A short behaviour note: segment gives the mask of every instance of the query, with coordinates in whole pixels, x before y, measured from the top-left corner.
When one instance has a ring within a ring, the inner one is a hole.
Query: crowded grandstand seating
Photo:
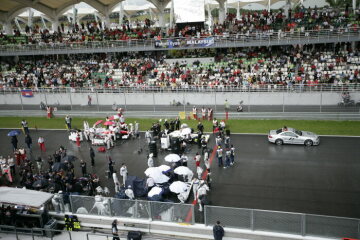
[[[290,11],[287,17],[283,11],[259,11],[243,12],[239,20],[232,14],[228,14],[224,24],[214,23],[210,30],[200,29],[193,26],[186,26],[181,29],[169,29],[166,31],[149,25],[147,20],[142,23],[139,22],[132,24],[128,22],[114,29],[104,28],[95,22],[88,22],[73,26],[59,26],[58,31],[51,33],[47,29],[42,30],[37,26],[32,30],[27,28],[25,33],[20,33],[18,30],[14,30],[14,35],[8,35],[0,34],[0,45],[13,44],[48,44],[100,41],[118,40],[149,39],[154,39],[172,37],[186,37],[222,36],[226,36],[230,34],[241,34],[245,35],[254,34],[279,34],[280,38],[282,33],[287,32],[291,34],[298,32],[325,30],[334,31],[345,31],[350,28],[357,29],[360,21],[360,15],[358,11],[356,14],[350,13],[348,9],[343,10],[328,8],[316,9],[297,8],[294,12]]]
[[[357,49],[352,50],[350,46],[344,51],[345,46],[335,48],[324,45],[318,45],[314,50],[311,44],[301,50],[293,47],[281,47],[245,49],[217,55],[214,62],[200,62],[195,60],[191,62],[180,61],[175,63],[168,63],[164,60],[165,56],[160,57],[153,55],[144,57],[139,54],[130,56],[126,55],[120,55],[116,58],[105,58],[101,59],[99,55],[84,56],[78,59],[50,60],[46,58],[36,61],[35,66],[33,60],[24,59],[15,65],[3,64],[3,71],[0,77],[0,86],[5,89],[13,87],[26,88],[51,87],[81,87],[102,88],[135,87],[139,88],[152,86],[156,87],[189,88],[196,86],[209,87],[247,87],[256,88],[268,84],[284,85],[303,84],[313,85],[324,83],[336,85],[359,82],[360,58]]]

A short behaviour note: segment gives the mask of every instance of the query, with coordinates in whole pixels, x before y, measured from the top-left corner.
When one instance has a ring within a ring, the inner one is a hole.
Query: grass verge
[[[259,133],[266,134],[271,129],[278,129],[285,125],[289,127],[293,127],[302,130],[312,131],[320,135],[337,135],[360,136],[360,121],[333,121],[311,120],[233,120],[233,119],[226,122],[232,133]],[[64,118],[59,118],[47,119],[43,117],[26,117],[30,128],[53,129],[66,129]],[[0,128],[21,128],[21,121],[25,117],[0,117]],[[140,123],[140,130],[144,131],[150,128],[153,122],[154,122],[158,119],[129,118],[125,119],[127,123],[136,121]],[[90,126],[100,118],[73,117],[72,125],[76,128],[82,128],[84,119],[89,122]],[[191,120],[182,120],[181,123],[187,123],[191,128],[196,128],[197,121]],[[203,121],[205,131],[212,132],[212,123],[208,121]]]

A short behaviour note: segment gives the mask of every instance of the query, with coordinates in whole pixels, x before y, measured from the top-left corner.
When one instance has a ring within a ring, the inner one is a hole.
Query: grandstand
[[[201,7],[200,22],[177,22],[175,0],[124,1],[120,0],[50,0],[0,0],[0,86],[0,118],[6,116],[45,116],[44,109],[60,118],[106,116],[106,122],[123,116],[156,121],[153,125],[178,117],[192,121],[194,108],[214,111],[212,117],[220,119],[283,119],[359,120],[360,116],[360,19],[359,2],[355,0],[332,6],[326,1],[302,0],[208,0],[196,2]],[[145,144],[146,135],[141,133],[141,140],[128,141],[123,137],[114,148],[103,153],[96,152],[98,166],[91,170],[93,175],[79,175],[79,162],[70,160],[62,146],[69,146],[68,152],[90,164],[88,148],[92,143],[80,143],[74,130],[76,145],[68,142],[69,133],[64,131],[53,132],[41,130],[35,124],[36,136],[45,135],[48,152],[36,149],[24,156],[13,144],[15,152],[4,147],[0,151],[0,185],[46,191],[34,184],[45,181],[54,188],[41,204],[65,230],[45,224],[44,216],[36,216],[36,223],[26,224],[10,217],[18,209],[1,207],[0,212],[0,234],[1,239],[19,238],[59,235],[71,239],[107,239],[111,236],[111,224],[115,218],[120,220],[121,238],[130,231],[141,231],[147,239],[209,239],[213,237],[212,226],[220,219],[225,225],[225,239],[319,239],[360,238],[359,202],[357,176],[348,177],[360,168],[356,162],[358,138],[329,137],[324,141],[327,146],[321,150],[305,148],[272,148],[264,144],[258,135],[231,135],[241,152],[244,164],[235,171],[226,173],[208,168],[198,177],[206,180],[210,172],[216,192],[209,193],[214,206],[207,203],[203,212],[197,209],[197,199],[189,197],[194,181],[190,181],[188,194],[184,200],[173,194],[171,199],[158,199],[145,195],[134,200],[120,195],[106,166],[116,163],[119,171],[119,159],[127,164],[133,175],[143,176],[146,163],[137,160],[148,157],[147,153],[152,153],[151,142]],[[15,169],[23,174],[13,179],[8,178],[7,158],[2,156],[16,156],[25,163]],[[15,198],[6,198],[12,194],[12,189],[2,188],[5,197],[0,196],[0,204],[33,207]],[[49,158],[49,172],[41,162],[52,150],[56,153]],[[210,164],[217,154],[215,142],[213,138],[208,142],[215,145],[210,154]],[[75,225],[67,225],[68,215],[76,215]],[[198,151],[195,146],[188,149],[189,159]],[[159,163],[166,150],[162,149],[155,163]],[[82,227],[80,233],[71,232],[73,226]],[[111,190],[101,192],[98,188],[110,186]],[[1,139],[9,131],[0,129]],[[52,156],[57,164],[57,170],[53,170]],[[135,178],[131,184],[133,188],[140,180]],[[188,167],[196,167],[190,159]],[[203,142],[198,138],[199,151]],[[40,155],[40,160],[35,160],[35,154]],[[111,144],[108,138],[103,145]],[[336,190],[327,192],[333,186]]]

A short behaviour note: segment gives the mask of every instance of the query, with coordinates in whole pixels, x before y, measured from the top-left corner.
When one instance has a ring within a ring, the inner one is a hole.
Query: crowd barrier
[[[204,212],[204,218],[195,218],[194,209],[194,205],[177,203],[147,201],[141,200],[127,200],[101,197],[103,198],[74,195],[70,195],[69,207],[61,207],[62,212],[69,211],[75,214],[95,216],[113,217],[155,221],[179,223],[194,225],[195,223],[210,226],[216,224],[216,221],[221,221],[222,225],[226,228],[255,231],[256,232],[271,232],[285,234],[298,235],[306,237],[345,238],[360,238],[360,219],[348,218],[332,216],[274,211],[214,206],[205,205]]]

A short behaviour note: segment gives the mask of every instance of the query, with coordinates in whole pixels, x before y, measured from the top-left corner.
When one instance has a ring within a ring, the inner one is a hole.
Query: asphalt
[[[321,137],[321,144],[315,147],[293,146],[292,145],[278,146],[268,143],[265,135],[232,135],[231,140],[236,148],[235,166],[227,169],[218,168],[214,157],[211,167],[213,181],[210,196],[211,205],[242,208],[248,208],[327,215],[347,217],[360,218],[360,164],[359,160],[360,150],[360,137]],[[61,145],[68,149],[68,153],[76,156],[87,161],[88,172],[94,172],[99,175],[103,186],[108,186],[113,192],[113,181],[106,178],[107,162],[104,153],[96,153],[96,167],[91,169],[89,159],[89,144],[84,141],[79,149],[68,140],[68,135],[66,131],[30,130],[34,143],[40,135],[45,138],[47,153],[40,154],[38,146],[33,146],[33,157],[41,156],[45,158],[48,154],[52,154]],[[107,153],[114,159],[116,164],[115,168],[118,172],[122,162],[126,163],[130,175],[145,177],[143,173],[147,166],[146,160],[147,149],[144,139],[138,140],[124,140],[117,142],[115,147]],[[11,153],[10,137],[5,136],[9,130],[1,129],[0,134],[0,140],[1,144],[0,155],[6,155]],[[161,152],[155,161],[155,165],[163,164],[167,152]],[[196,145],[192,145],[188,155],[191,160],[198,150]],[[75,174],[80,175],[80,163],[75,161]],[[195,171],[195,161],[190,161],[189,167]],[[23,134],[19,138],[19,145],[24,146]],[[214,142],[212,137],[209,147],[213,146]],[[141,154],[136,153],[139,148],[143,149]],[[193,199],[189,199],[190,204]]]

